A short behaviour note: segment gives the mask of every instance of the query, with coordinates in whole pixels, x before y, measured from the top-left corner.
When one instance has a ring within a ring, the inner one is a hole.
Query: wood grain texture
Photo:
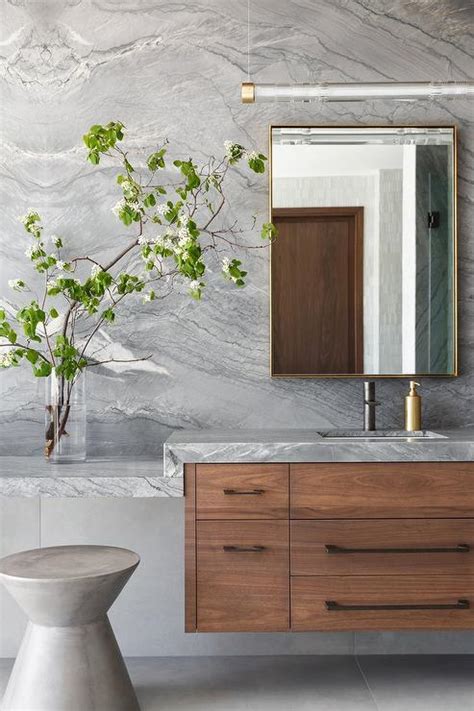
[[[474,574],[474,519],[389,519],[385,520],[292,521],[290,530],[291,552],[291,575],[453,575]],[[472,549],[468,552],[368,553],[342,553],[328,554],[325,548],[327,544],[345,548],[377,549],[404,548],[453,548],[460,544],[467,544]]]
[[[196,632],[196,533],[195,510],[195,472],[196,466],[193,464],[185,464],[184,471],[185,515],[185,632]]]
[[[291,602],[292,630],[298,631],[327,630],[386,630],[409,629],[470,629],[474,627],[474,576],[468,576],[366,576],[326,576],[291,577]],[[343,604],[367,604],[371,605],[392,604],[455,604],[460,599],[470,600],[470,609],[465,610],[341,611],[327,611],[325,601],[330,600]]]
[[[342,463],[290,464],[290,515],[292,519],[381,518],[419,518],[474,517],[474,462],[446,462],[442,463],[422,462],[404,463]]]
[[[196,468],[197,519],[287,519],[289,502],[289,466],[285,464],[198,464]],[[236,491],[234,495],[224,493],[228,489]],[[262,493],[243,493],[257,491]]]
[[[289,530],[287,521],[224,521],[218,522],[197,522],[197,631],[216,632],[229,631],[284,631],[289,629]],[[226,552],[222,549],[226,545],[251,546],[264,546],[264,550],[257,552]]]
[[[319,208],[285,208],[273,209],[272,218],[279,231],[279,238],[272,246],[271,270],[272,274],[272,374],[277,375],[339,374],[363,373],[363,207],[323,207]]]

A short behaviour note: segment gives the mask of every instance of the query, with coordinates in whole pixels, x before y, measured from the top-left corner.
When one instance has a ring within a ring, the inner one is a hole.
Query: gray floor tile
[[[292,709],[302,711],[375,711],[375,706],[353,658],[336,656],[248,657],[233,657],[168,658],[160,659],[128,659],[128,666],[144,711],[207,711],[212,708],[218,711],[285,711]]]
[[[474,711],[474,656],[442,655],[422,656],[409,655],[405,656],[372,656],[358,657],[359,664],[369,686],[379,711]]]
[[[206,657],[131,658],[126,661],[143,711],[268,711],[376,711],[368,690],[354,658],[334,656],[250,657]],[[11,660],[0,660],[0,698],[6,685],[12,664]]]

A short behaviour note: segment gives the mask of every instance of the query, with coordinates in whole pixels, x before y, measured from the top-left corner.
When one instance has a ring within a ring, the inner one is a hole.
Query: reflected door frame
[[[352,295],[351,306],[352,311],[351,320],[352,327],[350,338],[353,344],[354,362],[354,370],[346,373],[339,372],[333,373],[306,373],[278,372],[275,367],[274,340],[274,313],[275,301],[271,295],[271,373],[273,377],[331,377],[358,376],[363,375],[364,342],[363,334],[363,236],[364,208],[360,206],[340,206],[336,207],[300,207],[272,208],[272,221],[278,223],[278,219],[290,218],[313,218],[317,220],[352,219],[353,229],[350,241],[352,272],[349,276],[349,290]],[[272,257],[271,272],[271,292],[275,287],[275,262]]]

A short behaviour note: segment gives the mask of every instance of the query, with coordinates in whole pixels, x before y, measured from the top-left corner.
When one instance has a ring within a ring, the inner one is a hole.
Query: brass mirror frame
[[[453,139],[452,155],[453,159],[453,213],[452,218],[453,240],[453,352],[453,370],[449,373],[425,373],[379,374],[366,373],[358,374],[287,374],[275,373],[273,367],[273,353],[272,294],[272,270],[271,263],[272,247],[270,247],[269,290],[269,296],[270,316],[269,320],[270,338],[270,373],[272,378],[294,378],[303,379],[307,378],[328,379],[385,379],[390,378],[405,379],[426,377],[433,378],[451,378],[460,376],[458,361],[459,354],[458,339],[458,127],[453,124],[423,124],[390,125],[384,124],[375,125],[339,124],[335,125],[327,124],[318,125],[312,124],[270,124],[268,128],[269,156],[269,198],[268,208],[269,220],[272,221],[273,203],[273,148],[272,135],[273,129],[295,129],[302,128],[325,129],[370,129],[448,129],[452,131]]]

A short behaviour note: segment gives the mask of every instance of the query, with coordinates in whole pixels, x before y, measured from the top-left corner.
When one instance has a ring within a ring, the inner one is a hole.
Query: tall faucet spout
[[[364,431],[376,431],[376,407],[381,404],[375,398],[375,381],[366,381],[364,384]]]

